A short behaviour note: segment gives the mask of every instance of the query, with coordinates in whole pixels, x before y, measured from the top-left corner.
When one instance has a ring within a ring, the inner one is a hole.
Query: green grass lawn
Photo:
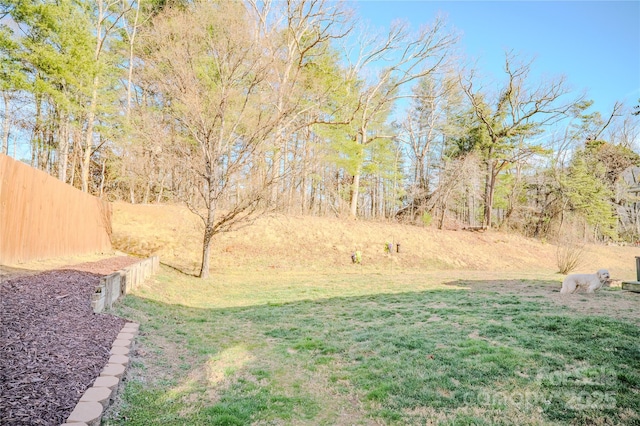
[[[587,315],[545,299],[560,284],[551,277],[518,279],[520,286],[537,290],[520,294],[503,290],[514,277],[457,271],[423,274],[338,273],[319,275],[299,273],[231,274],[204,281],[164,268],[154,280],[127,297],[116,313],[141,324],[137,347],[120,400],[106,413],[105,425],[201,425],[294,424],[331,425],[370,424],[441,424],[445,425],[496,424],[640,424],[640,327],[602,315]],[[613,289],[588,297],[606,297]],[[473,280],[485,284],[476,288]]]

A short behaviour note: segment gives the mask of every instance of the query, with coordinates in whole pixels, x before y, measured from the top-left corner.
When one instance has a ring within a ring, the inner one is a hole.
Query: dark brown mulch
[[[0,283],[0,425],[59,425],[65,421],[86,389],[90,387],[107,362],[112,344],[126,320],[107,314],[95,314],[91,307],[91,297],[101,277],[138,261],[129,257],[120,257],[27,276],[19,277]]]

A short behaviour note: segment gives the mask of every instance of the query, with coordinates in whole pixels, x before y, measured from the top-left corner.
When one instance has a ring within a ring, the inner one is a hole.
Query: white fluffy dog
[[[610,275],[607,269],[602,269],[593,274],[573,274],[569,275],[564,279],[560,293],[574,293],[579,288],[585,289],[587,293],[593,293],[610,282]]]

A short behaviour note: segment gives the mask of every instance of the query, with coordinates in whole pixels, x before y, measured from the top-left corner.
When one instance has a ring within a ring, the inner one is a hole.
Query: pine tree
[[[586,151],[582,150],[575,155],[566,175],[562,181],[572,209],[584,217],[587,223],[594,228],[594,234],[613,239],[617,239],[617,220],[611,200],[613,199],[613,192],[607,185],[605,180],[606,170],[604,165],[590,157]]]

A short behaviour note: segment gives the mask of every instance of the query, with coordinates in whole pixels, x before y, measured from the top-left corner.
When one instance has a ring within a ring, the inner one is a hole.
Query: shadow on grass
[[[339,414],[351,409],[351,423],[423,424],[427,422],[446,424],[541,424],[554,422],[583,424],[640,422],[637,396],[640,391],[640,328],[610,318],[567,315],[565,307],[495,291],[514,281],[501,280],[481,282],[459,280],[448,283],[451,287],[424,291],[331,298],[235,308],[198,309],[132,297],[126,299],[121,314],[141,323],[140,346],[153,357],[137,357],[134,378],[126,387],[123,404],[106,424],[247,424],[252,422],[277,423],[345,424]],[[557,282],[528,280],[521,283],[554,292]],[[150,372],[161,372],[161,377],[152,377]],[[468,291],[481,286],[484,291]],[[226,353],[243,354],[234,358]]]
[[[561,285],[560,281],[550,280],[513,279],[489,280],[477,280],[459,279],[443,283],[447,286],[453,286],[459,288],[469,288],[489,290],[491,289],[498,290],[508,288],[529,288],[544,289],[550,292],[559,292]]]
[[[165,263],[161,261],[160,264],[174,271],[187,277],[193,277],[197,278],[200,276],[196,273],[189,273],[175,266]]]

